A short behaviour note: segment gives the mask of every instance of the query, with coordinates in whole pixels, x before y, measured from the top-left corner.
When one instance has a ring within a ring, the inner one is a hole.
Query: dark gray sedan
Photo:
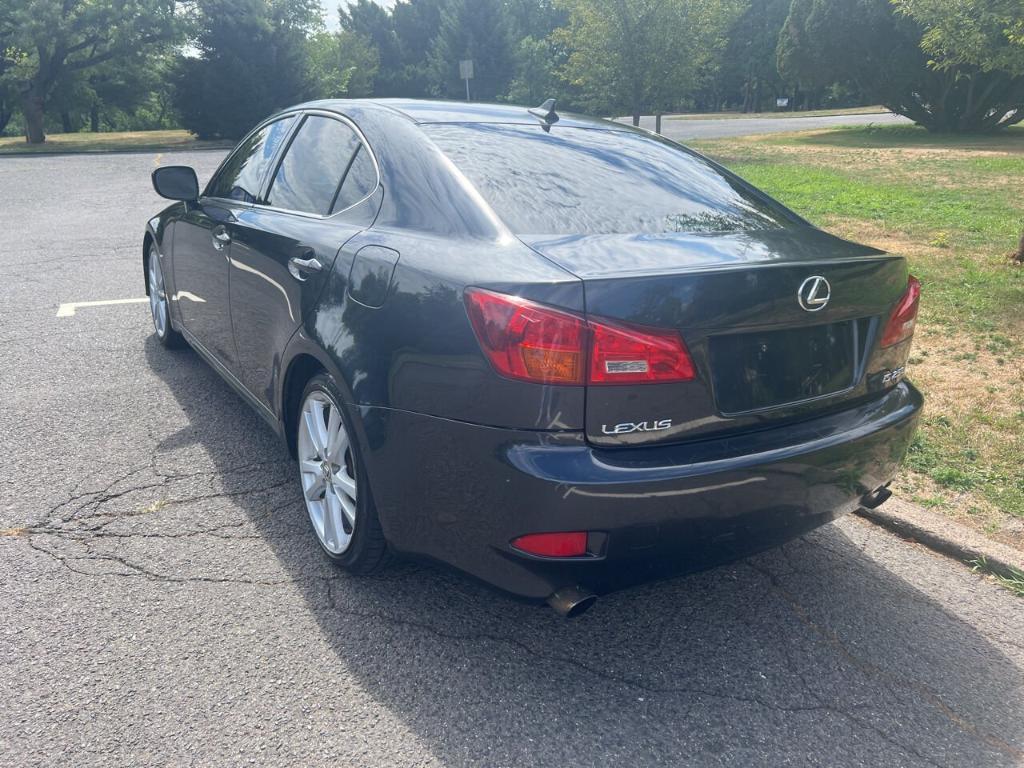
[[[829,236],[708,159],[660,137],[618,124],[558,113],[550,102],[539,108],[404,101],[327,101],[301,105],[270,117],[239,143],[201,192],[192,169],[164,166],[152,176],[158,193],[178,201],[149,221],[143,244],[143,266],[157,337],[168,348],[187,342],[288,442],[316,538],[330,559],[359,574],[379,569],[393,552],[439,559],[523,597],[548,599],[564,615],[580,613],[602,591],[669,573],[700,568],[780,543],[853,509],[879,504],[913,434],[922,400],[904,377],[920,291],[903,258]]]

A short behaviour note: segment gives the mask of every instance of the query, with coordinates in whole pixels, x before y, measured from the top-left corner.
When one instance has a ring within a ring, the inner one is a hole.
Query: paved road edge
[[[953,557],[965,563],[984,559],[987,570],[1010,578],[1024,573],[1024,553],[1006,545],[992,540],[965,526],[930,512],[919,506],[901,499],[890,499],[887,503],[873,510],[862,509],[857,513],[862,517],[887,529],[905,539],[917,542],[939,553]]]

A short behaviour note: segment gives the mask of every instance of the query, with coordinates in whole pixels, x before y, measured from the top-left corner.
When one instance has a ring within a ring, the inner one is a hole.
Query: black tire
[[[151,318],[154,325],[154,334],[161,345],[168,349],[178,349],[187,345],[183,336],[175,329],[169,310],[169,301],[164,290],[161,262],[155,245],[151,243],[147,263],[147,292],[150,297]],[[153,301],[154,294],[162,298],[157,301]]]
[[[380,571],[390,563],[391,557],[372,496],[365,467],[349,414],[344,407],[337,407],[349,439],[348,449],[353,460],[357,491],[355,503],[356,512],[351,541],[346,549],[339,554],[330,551],[321,540],[311,519],[310,528],[323,553],[334,564],[356,575],[368,575]],[[304,405],[312,393],[318,392],[328,397],[334,407],[345,401],[333,377],[326,373],[320,373],[310,379],[296,405],[293,422],[296,426],[296,440],[298,444]],[[310,517],[308,507],[304,499],[308,518]],[[302,484],[300,470],[300,489]]]

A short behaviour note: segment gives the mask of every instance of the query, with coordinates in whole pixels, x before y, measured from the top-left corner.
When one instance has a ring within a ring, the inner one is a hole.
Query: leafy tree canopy
[[[186,6],[173,0],[0,0],[0,36],[6,36],[4,60],[8,62],[3,76],[9,85],[13,81],[20,98],[29,142],[39,143],[45,140],[44,119],[47,102],[68,77],[143,48],[163,46],[180,38],[187,21]]]
[[[200,32],[194,42],[199,54],[181,59],[176,78],[176,102],[184,126],[202,137],[237,138],[269,114],[313,95],[313,60],[308,36],[323,29],[319,3],[313,0],[198,0]]]
[[[669,110],[680,106],[698,85],[700,74],[714,62],[724,45],[726,30],[743,9],[742,0],[557,0],[556,5],[568,15],[568,25],[555,33],[555,39],[570,51],[564,73],[567,80],[581,90],[583,104],[600,113],[629,111],[637,121],[641,112],[649,110]]]
[[[933,23],[942,18],[947,25],[954,25],[954,4],[944,0],[906,0],[911,6],[919,3],[914,13],[888,0],[793,0],[777,48],[780,73],[809,87],[844,81],[855,84],[860,91],[933,131],[992,131],[1024,120],[1024,79],[1013,69],[998,69],[1012,62],[999,47],[1011,50],[1017,45],[1008,36],[994,31],[998,24],[976,19],[976,32],[968,34],[973,46],[959,47]],[[986,36],[995,47],[983,53],[976,35]],[[989,5],[1020,0],[963,0]],[[938,60],[929,57],[929,52],[946,50]],[[938,15],[939,5],[947,9],[946,15]]]
[[[1024,76],[1024,4],[1019,0],[908,0],[892,0],[899,12],[917,21],[925,29],[920,46],[932,59],[933,67],[947,69],[963,66],[977,67],[985,71],[1000,71],[1015,76]]]

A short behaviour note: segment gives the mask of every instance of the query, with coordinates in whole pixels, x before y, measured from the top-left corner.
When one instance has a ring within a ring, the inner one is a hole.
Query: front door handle
[[[303,259],[296,257],[292,257],[288,263],[288,270],[295,279],[301,282],[306,280],[309,275],[320,272],[323,268],[321,263],[315,258]]]
[[[231,236],[226,227],[222,224],[214,227],[211,232],[213,245],[214,249],[219,251],[222,250],[231,243]]]

